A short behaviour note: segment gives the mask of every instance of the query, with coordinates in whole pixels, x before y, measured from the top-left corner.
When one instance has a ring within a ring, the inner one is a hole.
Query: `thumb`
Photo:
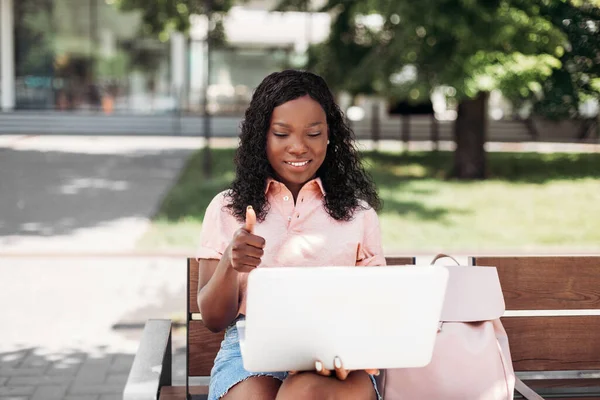
[[[246,214],[245,227],[244,227],[249,233],[253,233],[254,227],[256,223],[256,216],[255,212],[252,207],[253,206],[248,206],[246,210]]]

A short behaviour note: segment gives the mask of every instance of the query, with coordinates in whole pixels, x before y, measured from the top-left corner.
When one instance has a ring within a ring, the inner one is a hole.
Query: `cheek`
[[[268,158],[270,159],[273,155],[275,153],[274,144],[272,140],[268,137],[267,136],[266,145],[266,153]]]
[[[326,141],[323,145],[318,148],[317,153],[323,160],[325,158],[327,153],[328,147],[326,143]]]
[[[277,143],[279,142],[269,137],[267,138],[266,147],[266,152],[267,158],[271,164],[279,158],[281,157],[281,155],[285,148],[285,146],[282,146],[282,143]]]

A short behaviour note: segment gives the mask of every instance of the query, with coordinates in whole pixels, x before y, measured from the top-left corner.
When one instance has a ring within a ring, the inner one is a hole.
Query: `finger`
[[[246,255],[239,258],[239,264],[243,265],[247,265],[252,267],[256,267],[261,264],[261,259],[259,258],[254,257]]]
[[[235,264],[237,265],[233,266],[233,269],[239,272],[243,272],[248,273],[257,268],[255,266],[244,264]]]
[[[248,206],[246,210],[245,228],[248,232],[253,233],[255,224],[256,224],[256,216],[255,212],[252,207],[253,206]]]
[[[241,256],[249,257],[254,258],[260,263],[260,260],[264,254],[264,250],[262,248],[258,248],[249,244],[244,244],[239,247],[238,251],[239,251]]]
[[[247,234],[244,239],[246,243],[256,248],[263,249],[265,246],[265,240],[263,237],[251,234]]]
[[[298,374],[298,371],[296,370],[291,370],[293,371],[289,371],[288,374],[289,375],[294,375]]]
[[[378,369],[366,369],[365,372],[371,375],[378,376],[379,376],[380,372],[380,370]]]
[[[325,369],[323,363],[320,361],[316,361],[315,363],[315,367],[316,373],[322,376],[329,376],[333,373],[329,370]]]
[[[343,368],[343,365],[340,358],[339,357],[335,357],[334,362],[334,364],[336,376],[339,380],[345,380],[348,376],[350,371]]]

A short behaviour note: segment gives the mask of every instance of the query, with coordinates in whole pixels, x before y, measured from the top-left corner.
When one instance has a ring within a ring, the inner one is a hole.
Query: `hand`
[[[265,239],[259,236],[253,234],[255,223],[256,225],[256,215],[252,207],[248,206],[246,212],[246,216],[245,225],[234,233],[233,239],[228,248],[230,261],[233,269],[239,272],[250,272],[258,266],[264,253]]]
[[[335,375],[339,380],[345,380],[352,371],[344,368],[341,360],[339,357],[335,357],[334,361]],[[322,376],[332,376],[333,372],[324,368],[322,361],[317,360],[315,363],[315,369],[316,373]],[[379,369],[366,369],[365,372],[372,375],[379,376]],[[298,371],[290,371],[290,374],[294,374]]]

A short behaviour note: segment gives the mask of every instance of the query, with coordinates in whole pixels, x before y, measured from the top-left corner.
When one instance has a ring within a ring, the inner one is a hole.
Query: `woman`
[[[235,157],[236,175],[230,189],[217,195],[206,209],[198,256],[200,262],[198,304],[206,326],[216,332],[226,329],[225,337],[211,372],[209,399],[326,399],[363,400],[380,398],[372,371],[346,371],[338,357],[335,361],[336,371],[329,371],[317,360],[314,372],[254,374],[244,370],[235,322],[244,317],[247,276],[255,267],[284,266],[356,265],[385,265],[380,239],[379,223],[375,210],[380,209],[380,202],[373,183],[361,166],[350,129],[345,125],[342,114],[324,80],[313,73],[289,70],[268,75],[255,91],[241,128],[240,144]],[[282,319],[294,317],[282,314]]]

